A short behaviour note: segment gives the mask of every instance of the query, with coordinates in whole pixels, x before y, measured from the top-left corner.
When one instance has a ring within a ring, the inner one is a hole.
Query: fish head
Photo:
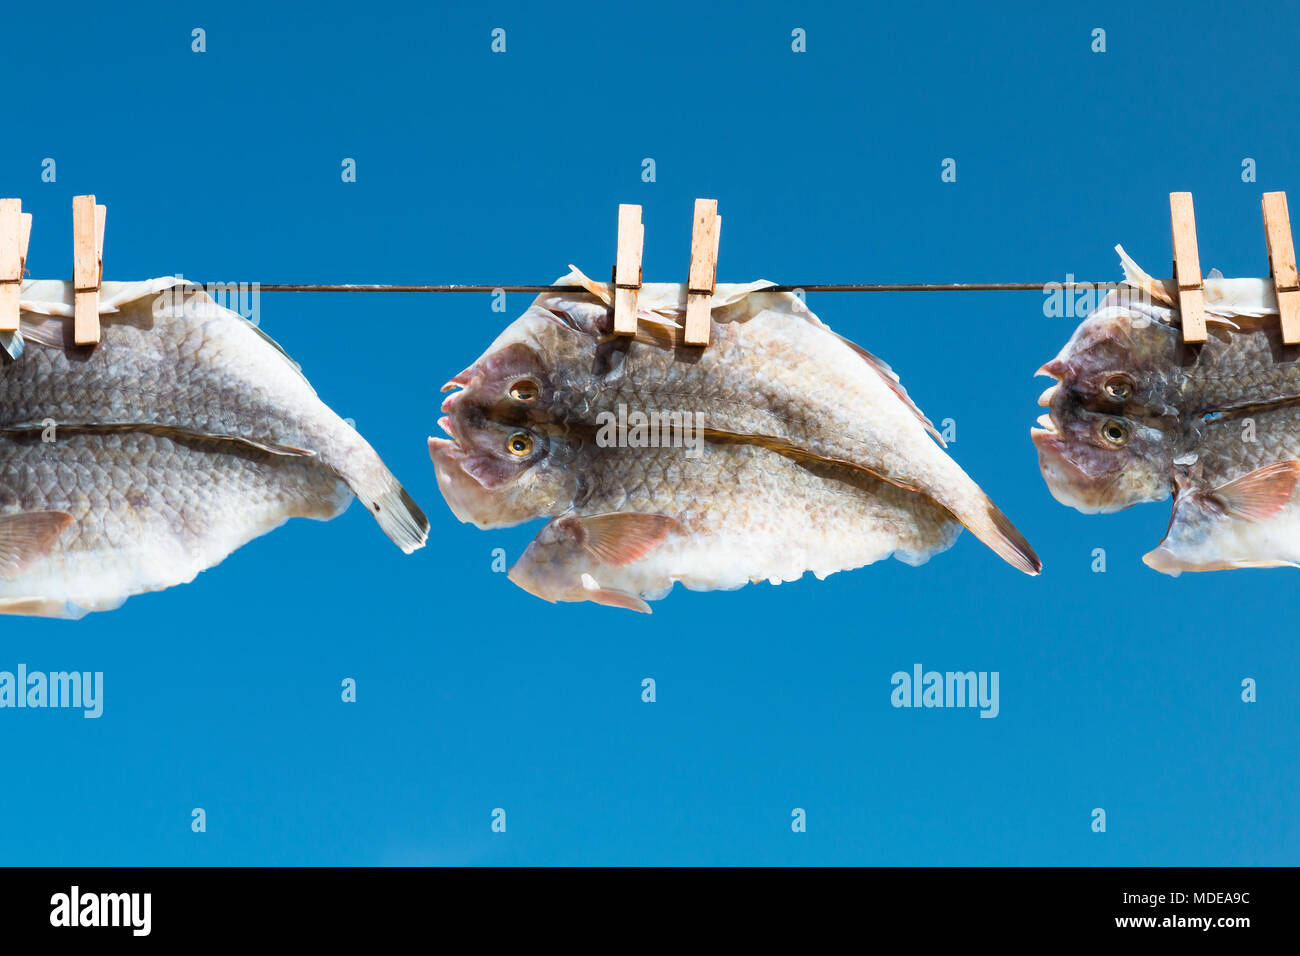
[[[439,424],[453,439],[429,438],[429,451],[434,464],[440,490],[457,519],[485,528],[509,526],[538,517],[553,515],[567,509],[577,492],[577,475],[566,459],[564,441],[553,431],[533,425],[494,420],[479,407],[461,403],[453,415],[441,418]]]
[[[444,385],[443,391],[457,390],[444,403],[443,412],[451,413],[458,404],[476,405],[499,421],[547,422],[563,415],[557,405],[558,391],[572,392],[587,376],[604,370],[597,354],[612,325],[608,309],[601,304],[558,297],[543,298],[509,326],[475,362]]]
[[[1169,492],[1177,432],[1172,421],[1158,420],[1154,423],[1121,415],[1075,408],[1054,410],[1052,415],[1039,416],[1039,428],[1031,429],[1031,437],[1038,451],[1040,468],[1053,496],[1062,503],[1088,514],[1118,511],[1139,503],[1163,500]]]
[[[1047,390],[1040,399],[1040,405],[1053,408],[1059,401],[1090,410],[1114,411],[1145,416],[1167,416],[1178,412],[1167,401],[1167,379],[1175,374],[1184,357],[1180,331],[1169,319],[1170,311],[1145,302],[1135,296],[1112,294],[1080,324],[1058,356],[1040,368],[1038,374],[1056,378],[1058,383]]]
[[[553,400],[554,390],[551,377],[541,352],[535,344],[527,341],[513,341],[489,350],[472,365],[453,378],[443,387],[443,391],[458,389],[445,400],[442,407],[443,413],[454,414],[458,407],[473,406],[483,410],[485,414],[498,421],[526,422],[543,420]]]

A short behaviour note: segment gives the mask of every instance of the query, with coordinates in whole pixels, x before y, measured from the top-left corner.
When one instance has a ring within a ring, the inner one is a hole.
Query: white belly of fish
[[[0,540],[8,518],[36,513],[62,512],[71,518],[41,553],[17,556],[0,544],[7,560],[0,564],[0,612],[76,618],[87,612],[116,608],[129,596],[185,583],[253,538],[278,527],[291,517],[332,518],[345,509],[353,496],[344,482],[313,459],[276,455],[229,442],[175,438],[147,431],[102,434],[60,434],[55,441],[0,439]]]
[[[509,574],[513,582],[548,601],[593,601],[647,611],[646,601],[660,599],[678,582],[693,590],[728,590],[763,581],[779,584],[810,572],[820,579],[838,571],[858,568],[892,556],[915,566],[951,546],[962,528],[947,511],[927,497],[850,470],[803,465],[768,449],[739,445],[710,447],[702,459],[688,467],[664,470],[649,463],[673,454],[648,452],[631,472],[623,494],[595,496],[581,511],[557,519],[541,531]],[[645,516],[661,516],[658,525]]]

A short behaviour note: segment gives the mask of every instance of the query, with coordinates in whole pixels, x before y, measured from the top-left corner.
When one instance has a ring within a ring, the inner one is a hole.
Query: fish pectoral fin
[[[652,613],[650,605],[638,596],[620,590],[601,588],[587,591],[589,598],[592,602],[606,606],[621,608],[647,614]]]
[[[598,560],[609,565],[622,566],[644,557],[661,544],[679,525],[675,518],[665,515],[648,513],[616,512],[582,517],[566,517],[555,520],[556,530],[571,535],[577,544]]]
[[[1220,502],[1228,514],[1249,521],[1264,521],[1276,515],[1290,500],[1300,479],[1300,461],[1288,460],[1266,466],[1226,483],[1213,491],[1211,496]]]
[[[73,520],[72,514],[60,511],[39,511],[21,513],[0,517],[0,576],[7,580],[14,580],[35,560],[47,554],[61,533]]]
[[[1265,530],[1264,522],[1284,519],[1280,516],[1300,483],[1300,461],[1288,460],[1265,466],[1207,492],[1182,485],[1175,499],[1168,530],[1158,546],[1142,558],[1143,562],[1155,570],[1175,576],[1184,571],[1206,571],[1293,566],[1298,562],[1294,549],[1279,545],[1276,534]]]
[[[0,615],[29,616],[75,620],[85,616],[86,610],[66,600],[38,597],[16,597],[0,599]]]

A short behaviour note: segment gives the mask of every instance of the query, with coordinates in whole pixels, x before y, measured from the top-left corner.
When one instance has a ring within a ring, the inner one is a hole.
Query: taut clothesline
[[[106,208],[91,195],[74,196],[74,343],[94,346],[100,339],[98,299],[102,279]],[[1171,298],[1161,298],[1179,308],[1183,340],[1191,344],[1207,341],[1204,294],[1191,193],[1170,193],[1173,272]],[[715,289],[721,223],[716,200],[699,199],[695,201],[683,340],[687,345],[705,346],[709,343],[711,304]],[[1285,193],[1275,191],[1261,197],[1271,275],[1276,293],[1283,343],[1300,345],[1300,285]],[[640,205],[620,204],[615,263],[612,280],[613,332],[622,335],[636,335],[638,322],[637,301],[642,285],[642,252],[644,233]],[[22,212],[20,199],[0,198],[0,332],[19,331],[22,287],[32,216]],[[1116,290],[1125,284],[1114,282],[1082,282],[1067,276],[1067,282],[779,284],[767,289],[784,292],[922,292],[1033,291],[1045,294],[1069,289]],[[261,292],[482,293],[509,292],[534,293],[588,291],[576,285],[372,284],[257,283]]]
[[[1089,282],[1076,280],[1071,282],[951,283],[901,283],[785,284],[765,287],[764,291],[783,292],[931,292],[958,291],[1031,291],[1042,292],[1049,289],[1071,289],[1078,288],[1104,290],[1119,289],[1125,284],[1118,282]],[[413,293],[491,293],[499,291],[509,293],[586,292],[585,287],[573,285],[366,284],[321,284],[255,283],[260,292],[390,292]]]

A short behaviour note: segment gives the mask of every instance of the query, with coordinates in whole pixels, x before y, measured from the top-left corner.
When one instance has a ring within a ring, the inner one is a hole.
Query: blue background
[[[494,547],[516,558],[539,525],[488,533],[456,522],[440,499],[426,451],[445,380],[469,363],[532,297],[512,294],[503,317],[485,296],[263,295],[262,320],[340,415],[351,417],[431,516],[429,547],[404,558],[357,505],[331,524],[298,521],[245,547],[192,583],[74,623],[0,619],[0,668],[103,670],[105,716],[85,721],[78,711],[0,710],[0,863],[37,864],[753,864],[1295,864],[1300,854],[1295,570],[1163,577],[1139,562],[1165,531],[1167,505],[1089,518],[1055,503],[1041,479],[1028,435],[1045,382],[1030,375],[1065,342],[1075,320],[1044,318],[1039,294],[812,294],[808,302],[828,323],[890,360],[929,417],[957,421],[953,454],[1033,541],[1046,566],[1037,580],[1015,573],[969,535],[919,570],[891,561],[829,579],[703,595],[678,590],[646,617],[591,605],[547,606],[489,569]],[[28,266],[35,278],[71,275],[70,196],[93,191],[108,207],[105,277],[117,280],[181,273],[197,281],[546,283],[574,264],[603,279],[613,258],[617,202],[645,205],[647,282],[685,279],[693,197],[717,197],[725,221],[719,278],[786,282],[1115,280],[1118,241],[1153,274],[1169,272],[1168,191],[1195,192],[1203,270],[1266,275],[1260,193],[1297,188],[1296,20],[1281,4],[1244,17],[1218,4],[970,7],[926,4],[482,4],[401,11],[388,4],[322,3],[298,10],[226,2],[209,4],[14,6],[6,16],[6,71],[22,78],[4,123],[0,191],[36,214]],[[928,669],[1000,671],[1002,711],[892,709],[890,675],[919,662]],[[358,703],[340,702],[342,678],[358,680]],[[507,29],[507,53],[489,52],[492,28]],[[1259,681],[1258,703],[1240,701],[1242,678]],[[207,53],[191,53],[191,28],[207,29]],[[1092,808],[1107,809],[1108,833],[1090,831]],[[1090,52],[1092,28],[1106,28],[1108,52]],[[357,159],[358,182],[341,183],[342,158]],[[1258,161],[1258,183],[1241,182],[1242,158]],[[641,702],[641,678],[657,680],[658,702]],[[957,183],[940,182],[944,157],[958,160]],[[494,807],[508,810],[507,833],[490,832]],[[808,832],[791,833],[792,808],[807,810]],[[207,833],[190,832],[193,807],[207,810]],[[657,182],[641,182],[642,158],[657,160]],[[807,30],[807,53],[791,52],[793,28]],[[40,181],[43,158],[57,160],[57,182]],[[1107,573],[1090,571],[1096,547],[1108,551]]]

